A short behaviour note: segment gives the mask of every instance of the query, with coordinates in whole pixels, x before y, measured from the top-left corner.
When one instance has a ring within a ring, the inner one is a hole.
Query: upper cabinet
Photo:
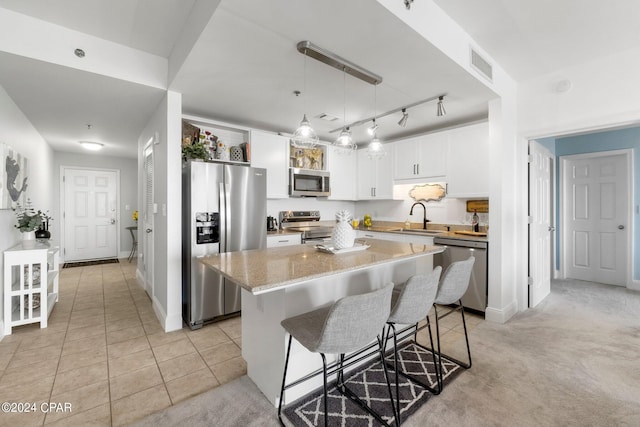
[[[446,132],[442,132],[410,138],[392,143],[395,156],[393,175],[394,180],[411,180],[429,178],[427,179],[436,178],[442,180],[447,171],[447,136]]]
[[[289,138],[272,133],[256,130],[251,130],[251,166],[267,169],[267,199],[279,199],[288,198],[288,175],[289,153]]]
[[[448,197],[463,198],[489,197],[489,133],[488,122],[459,128],[448,131],[447,154],[448,159],[446,177]]]
[[[342,153],[340,149],[331,145],[327,145],[326,150],[326,168],[330,173],[330,178],[331,194],[328,200],[356,200],[357,162],[357,155],[354,151],[348,154]]]
[[[366,148],[357,151],[357,200],[388,200],[393,199],[393,180],[391,164],[393,164],[393,151],[391,146],[387,144],[384,148],[388,151],[387,156],[381,159],[372,159],[368,157]]]

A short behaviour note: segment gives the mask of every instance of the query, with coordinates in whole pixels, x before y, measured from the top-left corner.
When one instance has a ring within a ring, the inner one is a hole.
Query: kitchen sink
[[[435,230],[414,229],[404,229],[400,230],[403,232],[407,232],[411,233],[429,235],[437,235],[445,233],[445,231]]]

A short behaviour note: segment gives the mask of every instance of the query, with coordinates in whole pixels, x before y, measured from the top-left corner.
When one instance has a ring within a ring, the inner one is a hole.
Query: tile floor
[[[62,269],[60,277],[60,297],[49,319],[48,329],[40,329],[37,324],[14,328],[13,333],[0,341],[0,402],[36,402],[36,411],[27,413],[0,413],[0,425],[40,426],[44,424],[53,426],[88,425],[120,426],[131,423],[186,399],[230,381],[246,373],[246,365],[241,356],[241,330],[239,317],[208,325],[194,332],[188,328],[165,334],[153,311],[149,297],[136,281],[135,264],[125,263]],[[464,336],[458,316],[450,316],[440,321],[443,346]],[[40,409],[42,402],[71,403],[71,411],[43,413]],[[468,327],[472,329],[483,320],[478,316],[468,316]],[[425,329],[419,333],[419,341],[428,342],[428,336]]]

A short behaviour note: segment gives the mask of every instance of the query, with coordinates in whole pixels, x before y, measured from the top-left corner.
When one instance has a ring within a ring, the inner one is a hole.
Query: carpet
[[[99,265],[104,264],[108,264],[119,263],[119,261],[116,257],[111,259],[93,260],[89,261],[75,262],[64,263],[62,268],[66,268],[81,267]]]
[[[391,425],[395,425],[392,409],[388,399],[388,391],[381,363],[376,361],[367,368],[352,375],[346,379],[347,386],[361,399]],[[338,391],[333,383],[328,390],[328,399],[329,425],[368,426],[381,425],[376,419]],[[432,353],[416,345],[412,340],[400,347],[398,365],[400,369],[435,387],[436,379]],[[295,426],[324,425],[324,412],[323,393],[320,389],[315,392],[302,398],[286,407],[283,412],[289,422]],[[405,420],[429,400],[433,395],[422,387],[400,376],[399,380],[401,419]],[[444,384],[448,384],[464,370],[457,365],[443,357]],[[393,370],[388,371],[394,395],[395,397],[395,375]],[[393,358],[391,354],[386,357],[388,362],[392,364]]]

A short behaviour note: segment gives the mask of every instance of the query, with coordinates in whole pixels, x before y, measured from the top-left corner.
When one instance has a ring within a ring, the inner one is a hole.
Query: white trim
[[[634,285],[633,274],[634,261],[633,256],[633,242],[635,230],[634,231],[633,213],[635,208],[635,204],[633,196],[634,192],[634,170],[633,166],[634,148],[605,151],[592,152],[570,155],[558,156],[560,165],[559,172],[559,176],[560,180],[558,184],[559,189],[560,211],[560,221],[562,228],[559,251],[560,253],[560,277],[566,278],[566,272],[565,267],[567,260],[566,245],[567,239],[566,232],[567,228],[566,224],[565,211],[566,207],[564,189],[564,175],[567,162],[572,160],[587,159],[620,155],[625,156],[627,164],[627,200],[630,201],[627,211],[626,222],[628,226],[627,253],[627,268],[625,274],[625,282],[627,288],[632,289]]]
[[[485,320],[492,322],[503,324],[505,323],[512,317],[517,313],[517,301],[513,300],[503,309],[499,309],[488,307],[485,312]]]
[[[636,291],[640,291],[640,280],[632,280],[627,287],[628,289]]]
[[[162,306],[154,296],[152,299],[152,305],[153,309],[165,332],[166,333],[182,329],[183,322],[181,312],[179,315],[167,316]]]
[[[59,183],[60,195],[60,202],[58,216],[61,220],[60,225],[60,262],[61,264],[65,262],[65,219],[63,216],[63,212],[65,209],[65,184],[64,180],[65,172],[68,169],[115,172],[116,174],[116,216],[117,220],[116,233],[116,255],[119,259],[121,238],[120,227],[120,195],[121,191],[120,186],[120,169],[104,168],[87,167],[67,165],[60,165]]]

